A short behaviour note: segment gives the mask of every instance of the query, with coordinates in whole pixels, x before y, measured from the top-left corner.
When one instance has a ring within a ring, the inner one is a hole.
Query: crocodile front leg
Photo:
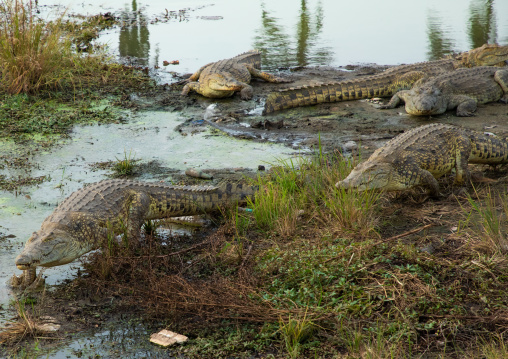
[[[450,110],[456,108],[456,115],[459,117],[469,117],[473,116],[477,108],[477,99],[464,95],[452,95],[449,100],[447,109]]]
[[[37,275],[36,271],[36,267],[31,267],[30,269],[24,270],[22,274],[18,276],[14,274],[8,282],[9,285],[14,288],[24,290],[33,291],[44,287],[45,281],[42,277],[42,271]]]
[[[184,87],[181,93],[181,95],[186,96],[188,95],[191,90],[192,90],[199,93],[200,86],[199,82],[188,82]]]
[[[428,188],[431,196],[437,197],[440,195],[438,182],[431,172],[426,169],[422,168],[420,164],[412,159],[395,162],[395,169],[393,181],[395,185],[393,189],[400,190],[411,188],[415,186],[423,186]]]
[[[393,95],[388,103],[384,105],[379,106],[379,109],[392,109],[397,107],[405,102],[404,97],[405,95],[409,93],[409,90],[405,90],[397,93]]]

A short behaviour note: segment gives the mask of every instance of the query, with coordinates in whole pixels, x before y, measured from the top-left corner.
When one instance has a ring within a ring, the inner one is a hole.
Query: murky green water
[[[280,0],[276,1],[244,0],[129,1],[115,0],[88,2],[39,0],[42,17],[67,9],[68,14],[94,14],[111,11],[122,19],[122,25],[104,32],[98,41],[109,43],[111,53],[127,62],[159,69],[153,74],[163,82],[172,82],[172,72],[183,73],[193,72],[204,64],[257,48],[263,52],[263,68],[271,70],[283,67],[328,65],[335,66],[362,63],[395,64],[423,61],[437,58],[454,51],[463,51],[488,43],[508,44],[508,0],[431,0],[423,1],[401,0],[369,1],[329,0]],[[51,180],[28,190],[29,198],[0,191],[0,233],[16,235],[11,239],[0,242],[0,303],[5,309],[11,295],[4,283],[16,270],[13,263],[23,243],[60,201],[83,184],[104,178],[105,171],[91,171],[89,163],[111,160],[131,150],[142,161],[158,160],[163,166],[184,170],[188,166],[205,168],[236,167],[255,167],[264,160],[291,155],[285,147],[212,137],[202,134],[183,138],[172,130],[179,121],[178,115],[160,112],[145,114],[126,125],[78,127],[73,135],[73,140],[61,147],[39,155],[35,160],[43,170],[33,169],[30,176],[50,174]],[[75,350],[107,356],[106,351],[96,350],[97,345],[108,333],[90,339],[86,333],[65,349],[52,354],[51,358],[65,358],[76,354]],[[73,264],[50,269],[46,272],[49,285],[71,275]],[[11,143],[2,143],[0,153],[17,150]],[[163,61],[179,60],[179,65],[163,66]],[[0,325],[7,317],[0,305]],[[132,348],[131,355],[146,356],[147,352],[141,353]],[[22,173],[9,173],[4,170],[0,173],[14,176]]]

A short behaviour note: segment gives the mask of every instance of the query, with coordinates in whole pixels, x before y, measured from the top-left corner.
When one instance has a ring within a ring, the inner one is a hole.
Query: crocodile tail
[[[340,82],[335,82],[309,86],[304,86],[280,90],[280,91],[269,94],[266,100],[263,115],[285,109],[312,105],[329,102],[336,102],[371,98],[377,96],[387,96],[386,86],[382,86],[373,79],[369,81],[361,80],[356,80]]]
[[[244,182],[224,181],[217,185],[218,191],[230,201],[237,201],[240,203],[245,203],[248,198],[253,201],[256,193],[259,189],[259,187],[254,185],[249,184]]]
[[[491,165],[504,164],[508,163],[508,140],[498,137],[477,132],[474,132],[469,136],[472,144],[471,156],[469,160],[470,163],[490,164]]]

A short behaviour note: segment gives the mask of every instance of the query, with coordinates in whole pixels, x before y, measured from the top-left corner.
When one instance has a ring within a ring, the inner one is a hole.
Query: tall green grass
[[[354,164],[338,152],[332,155],[323,155],[320,151],[313,156],[281,161],[272,169],[272,175],[257,179],[260,190],[255,199],[255,203],[250,202],[256,222],[261,229],[267,231],[275,231],[285,237],[293,235],[299,225],[309,221],[316,220],[332,230],[349,231],[353,230],[364,235],[374,230],[376,222],[374,214],[379,193],[372,191],[361,192],[335,188],[335,183],[348,175]]]
[[[478,218],[478,221],[474,221],[485,243],[484,244],[485,248],[496,249],[504,253],[508,251],[508,241],[506,235],[507,232],[506,219],[508,211],[508,196],[505,194],[493,194],[489,187],[483,201],[476,201],[469,194],[467,198],[472,209],[467,218],[466,222],[469,222],[472,218]],[[478,194],[475,189],[475,191],[478,198]],[[471,215],[475,213],[475,217]]]
[[[33,13],[32,1],[24,2],[20,0],[1,0],[0,5],[0,63],[2,87],[9,93],[13,94],[34,92],[43,87],[57,86],[64,74],[61,70],[72,65],[75,56],[72,52],[70,39],[62,33],[58,25],[59,20],[46,23],[36,18]]]

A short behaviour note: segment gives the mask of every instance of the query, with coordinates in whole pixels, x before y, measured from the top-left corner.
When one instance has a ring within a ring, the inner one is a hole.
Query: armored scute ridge
[[[382,147],[376,150],[366,161],[361,163],[353,169],[349,176],[335,185],[340,188],[354,188],[361,191],[371,189],[375,189],[389,191],[402,190],[417,186],[427,186],[433,195],[439,195],[439,186],[436,179],[448,173],[455,168],[455,184],[461,186],[470,181],[470,174],[467,163],[496,165],[508,163],[508,141],[504,140],[475,131],[455,126],[443,124],[431,124],[412,129],[390,140]]]
[[[508,46],[502,46],[485,44],[483,46],[449,58],[439,60],[399,66],[387,70],[382,73],[370,76],[365,76],[357,79],[291,88],[272,93],[267,97],[263,114],[268,114],[280,110],[323,103],[364,99],[378,97],[390,97],[399,91],[411,89],[417,81],[452,71],[458,68],[481,66],[503,66],[508,58]]]
[[[171,217],[203,214],[216,210],[218,206],[235,202],[244,203],[247,198],[253,198],[257,188],[239,183],[226,183],[217,187],[211,186],[177,186],[117,179],[101,181],[83,188],[73,193],[60,204],[49,217],[45,219],[38,231],[33,233],[27,242],[23,251],[16,259],[16,266],[25,271],[24,275],[25,281],[32,281],[35,276],[35,266],[51,267],[68,263],[88,252],[99,247],[100,241],[108,236],[108,229],[119,234],[121,226],[125,226],[129,235],[135,237],[139,234],[140,227],[145,220],[150,220]],[[32,283],[20,283],[13,278],[13,282],[26,286]]]
[[[412,115],[427,116],[441,114],[448,110],[457,109],[456,116],[472,116],[478,105],[499,100],[508,103],[508,70],[492,67],[476,67],[467,69],[461,69],[432,78],[420,85],[416,84],[412,89],[399,92],[393,96],[389,103],[381,108],[395,108],[401,101],[405,103],[406,112]]]
[[[215,98],[223,98],[232,96],[236,91],[240,91],[241,98],[247,100],[253,98],[253,89],[249,84],[252,77],[260,78],[266,81],[275,83],[288,82],[288,81],[270,74],[260,71],[261,65],[261,56],[259,51],[252,50],[232,58],[219,61],[208,64],[202,67],[189,78],[189,82],[185,85],[182,91],[182,95],[188,95],[191,90],[196,92],[206,97]]]

